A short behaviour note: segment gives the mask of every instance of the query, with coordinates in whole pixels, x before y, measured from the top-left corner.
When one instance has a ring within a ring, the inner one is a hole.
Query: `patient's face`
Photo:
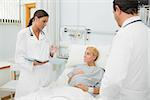
[[[84,62],[87,63],[92,63],[96,61],[94,61],[95,59],[95,55],[94,57],[93,52],[88,49],[85,51],[84,58]]]

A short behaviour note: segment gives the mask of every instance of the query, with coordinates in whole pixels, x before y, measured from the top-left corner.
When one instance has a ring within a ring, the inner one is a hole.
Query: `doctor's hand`
[[[85,85],[81,83],[74,86],[78,88],[79,88],[86,92],[88,91],[88,86]]]
[[[56,46],[52,45],[51,48],[50,55],[52,58],[57,51],[58,49]]]
[[[42,65],[48,62],[49,61],[41,62],[35,61],[31,64],[33,64],[33,66]]]

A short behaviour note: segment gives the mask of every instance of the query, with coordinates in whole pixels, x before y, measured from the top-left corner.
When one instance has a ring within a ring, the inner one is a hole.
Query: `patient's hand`
[[[88,92],[88,86],[85,85],[81,83],[74,86],[78,88],[79,88],[86,92]],[[98,87],[94,87],[96,88],[92,88],[94,89],[93,94],[97,94],[96,95],[100,93],[100,88]]]
[[[88,86],[85,85],[81,83],[74,86],[78,88],[79,88],[86,92],[88,91]]]

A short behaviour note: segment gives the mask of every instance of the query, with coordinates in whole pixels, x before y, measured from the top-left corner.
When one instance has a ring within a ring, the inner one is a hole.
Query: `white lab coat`
[[[149,100],[147,99],[148,83],[148,50],[148,27],[147,27],[140,21],[130,24],[125,27],[124,26],[129,23],[133,21],[141,19],[137,15],[136,17],[132,17],[128,19],[125,21],[115,37],[114,37],[111,50],[108,61],[107,60],[106,72],[105,70],[104,76],[102,80],[101,89],[100,99],[98,100]]]
[[[30,58],[37,59],[43,61],[49,59],[49,52],[50,46],[48,42],[44,33],[41,33],[38,40],[33,33],[33,31],[31,27],[30,26],[30,31],[29,28],[26,28],[22,30],[18,33],[16,46],[15,61],[16,64],[20,66],[17,66],[20,70],[19,82],[18,82],[16,90],[16,94],[15,97],[18,97],[26,95],[37,90],[41,87],[47,86],[51,80],[52,68],[51,64],[49,63],[48,63],[34,67],[33,68],[32,62],[27,60],[26,58]]]

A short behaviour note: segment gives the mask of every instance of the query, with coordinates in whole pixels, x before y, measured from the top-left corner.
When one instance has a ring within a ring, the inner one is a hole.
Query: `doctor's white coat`
[[[148,28],[140,21],[135,22],[131,24],[127,25],[128,23],[141,19],[138,17],[131,17],[125,21],[115,37],[114,37],[112,46],[111,50],[104,75],[104,77],[102,80],[101,89],[102,89],[100,97],[102,98],[98,100],[148,100],[147,96],[148,96],[148,47]]]
[[[18,82],[17,86],[16,93],[15,97],[18,97],[26,95],[37,90],[41,87],[47,86],[51,80],[52,68],[51,64],[49,63],[48,63],[34,67],[33,68],[32,62],[27,60],[28,58],[31,59],[37,59],[43,61],[49,59],[49,52],[50,47],[49,42],[48,42],[44,33],[41,33],[38,40],[33,33],[32,29],[33,28],[29,27],[22,30],[18,33],[16,46],[15,61],[15,63],[19,66],[17,66],[20,70],[19,82]]]

